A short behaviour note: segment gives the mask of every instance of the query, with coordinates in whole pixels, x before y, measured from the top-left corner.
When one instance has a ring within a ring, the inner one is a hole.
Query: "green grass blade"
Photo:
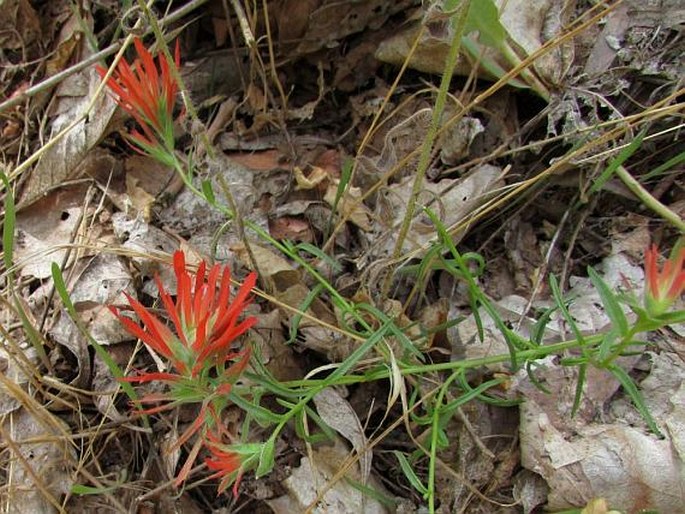
[[[598,192],[607,182],[618,168],[620,166],[640,147],[646,134],[646,129],[643,129],[631,143],[622,149],[616,157],[609,163],[605,169],[595,181],[587,193],[592,194]]]
[[[53,262],[52,265],[52,275],[56,290],[69,314],[72,319],[81,333],[89,342],[93,347],[98,355],[103,361],[116,379],[124,378],[125,375],[109,354],[90,334],[83,324],[70,298],[60,269],[58,264]],[[130,383],[119,380],[118,382],[120,386],[130,399],[134,403],[138,401],[138,396],[134,389]],[[143,420],[146,426],[149,426],[148,417],[143,415]]]
[[[342,271],[342,266],[337,260],[326,254],[322,250],[315,246],[309,243],[301,242],[294,246],[294,250],[299,251],[304,251],[323,261],[329,265],[333,271],[338,272]]]
[[[9,277],[13,262],[14,235],[16,215],[14,197],[8,179],[4,173],[0,173],[0,179],[4,183],[6,192],[5,199],[5,214],[3,222],[3,257],[6,270]]]
[[[30,342],[36,351],[42,363],[47,369],[52,371],[52,366],[44,348],[42,337],[33,325],[27,314],[22,301],[17,297],[13,287],[14,277],[14,273],[12,272],[15,228],[16,220],[16,208],[13,193],[8,179],[4,173],[0,173],[0,180],[4,183],[6,192],[5,199],[5,214],[3,222],[3,260],[7,276],[8,289],[13,298],[15,308],[20,318],[21,323],[25,333]]]
[[[642,175],[641,180],[644,182],[649,180],[660,175],[666,171],[676,166],[685,161],[685,151],[683,151],[648,173]]]
[[[554,312],[556,312],[557,308],[556,306],[546,309],[536,322],[531,331],[531,341],[536,345],[540,346],[543,341],[546,328],[549,323]]]
[[[302,313],[306,313],[312,304],[324,290],[324,286],[321,284],[316,284],[309,292],[301,303],[297,308],[297,312],[291,318],[289,330],[289,339],[284,343],[287,345],[295,344],[300,324],[302,318]]]
[[[343,196],[346,189],[350,182],[352,176],[352,172],[354,168],[354,161],[349,158],[343,162],[340,181],[337,188],[333,205],[331,207],[331,214],[328,221],[325,233],[326,235],[325,239],[328,239],[339,203]]]

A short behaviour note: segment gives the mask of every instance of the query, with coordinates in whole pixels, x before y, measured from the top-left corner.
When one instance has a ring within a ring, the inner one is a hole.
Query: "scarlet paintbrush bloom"
[[[678,248],[665,263],[660,273],[657,263],[658,253],[657,245],[652,245],[645,255],[645,273],[646,277],[645,298],[645,307],[652,316],[658,316],[666,312],[669,308],[682,294],[685,289],[685,273],[683,266],[685,259],[685,245]]]
[[[223,492],[234,479],[233,495],[237,496],[238,489],[242,473],[242,460],[240,455],[221,443],[217,436],[211,433],[207,433],[208,444],[206,445],[212,455],[211,458],[206,458],[205,462],[209,469],[215,472],[209,477],[213,479],[221,478],[218,489],[219,494]]]
[[[130,140],[141,151],[169,165],[173,164],[174,154],[173,115],[174,103],[179,87],[171,72],[169,63],[163,53],[158,56],[159,70],[152,56],[139,39],[135,37],[134,44],[139,57],[130,66],[124,59],[120,60],[114,72],[107,82],[108,87],[116,94],[118,104],[137,121],[144,133],[135,130],[131,133]],[[174,58],[176,67],[180,67],[180,48],[177,40]],[[97,71],[103,79],[107,72],[105,68],[97,66]]]
[[[158,277],[156,279],[162,304],[173,325],[174,331],[135,299],[127,295],[130,306],[142,321],[142,327],[129,317],[123,316],[115,307],[109,307],[130,333],[141,340],[150,348],[168,360],[174,372],[149,372],[121,379],[128,382],[167,382],[170,386],[170,392],[150,394],[137,401],[138,406],[157,404],[151,408],[141,409],[142,413],[153,414],[188,403],[201,404],[198,415],[176,442],[180,447],[194,435],[200,433],[176,479],[177,486],[186,479],[201,447],[205,444],[204,437],[211,428],[220,426],[220,414],[228,403],[233,386],[248,365],[251,354],[249,345],[239,352],[232,351],[231,344],[257,322],[255,317],[248,317],[240,321],[241,315],[251,300],[251,294],[256,282],[256,273],[249,273],[233,300],[230,293],[231,276],[229,267],[212,266],[208,273],[206,264],[203,260],[193,275],[186,268],[184,252],[176,251],[173,257],[177,286],[176,299],[166,290]],[[222,466],[218,476],[240,467],[239,458],[223,449],[217,449],[216,463],[208,466]]]
[[[140,339],[153,350],[168,359],[178,374],[166,373],[151,373],[129,378],[130,381],[146,382],[156,380],[175,382],[180,378],[194,379],[208,376],[210,369],[215,368],[219,377],[226,374],[237,376],[243,371],[249,357],[245,352],[237,353],[231,351],[231,343],[255,324],[256,318],[251,316],[239,322],[240,316],[251,300],[250,295],[256,283],[256,273],[250,272],[232,302],[230,296],[230,268],[214,265],[206,274],[206,263],[202,261],[195,276],[186,270],[184,252],[176,251],[173,258],[177,284],[177,293],[175,302],[157,276],[156,280],[163,305],[175,328],[175,333],[134,298],[127,295],[128,302],[143,323],[143,328],[129,318],[121,315],[115,307],[110,308],[130,333]],[[241,361],[226,370],[225,363],[241,357]]]

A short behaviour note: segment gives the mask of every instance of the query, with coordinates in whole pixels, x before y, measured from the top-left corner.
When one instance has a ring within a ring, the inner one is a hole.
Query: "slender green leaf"
[[[646,134],[647,130],[643,129],[629,145],[623,148],[615,158],[609,163],[605,169],[595,181],[588,192],[588,194],[595,193],[600,190],[611,177],[619,166],[621,166],[641,145]]]
[[[410,483],[417,491],[423,495],[427,494],[428,491],[426,487],[421,481],[414,471],[411,465],[404,454],[396,450],[393,450],[393,453],[396,457],[405,476]]]
[[[641,176],[641,181],[643,182],[649,180],[662,174],[666,171],[676,166],[685,161],[685,151],[683,151],[678,154],[664,163],[653,170]]]
[[[342,266],[337,260],[326,254],[322,250],[315,246],[309,243],[301,242],[294,247],[296,251],[304,251],[323,261],[329,265],[333,271],[337,272],[342,271]]]
[[[633,381],[623,368],[614,363],[613,363],[606,367],[619,381],[628,395],[630,396],[635,406],[645,421],[652,432],[659,437],[663,439],[663,435],[645,404],[641,394],[637,387]]]
[[[229,400],[243,410],[249,415],[253,417],[256,422],[261,426],[264,427],[281,422],[282,416],[274,413],[269,410],[248,401],[233,391],[229,392]]]
[[[557,308],[556,306],[545,309],[545,310],[536,322],[531,331],[531,341],[536,345],[541,345],[543,341],[546,328],[549,323],[554,312],[556,312]]]
[[[211,180],[202,180],[202,191],[207,201],[212,205],[216,203],[216,200],[212,185]]]
[[[272,436],[265,442],[262,445],[260,453],[259,462],[255,475],[259,478],[271,472],[275,463],[275,438]]]
[[[602,364],[600,366],[605,366],[609,362],[616,356],[611,354],[615,343],[618,338],[618,334],[616,329],[612,329],[603,336],[598,348],[597,355],[595,360]]]
[[[88,495],[101,495],[115,492],[122,486],[116,485],[117,486],[101,487],[101,488],[83,485],[81,484],[74,484],[71,488],[71,493],[75,495],[83,496]]]
[[[571,417],[575,416],[576,413],[580,406],[582,399],[586,377],[587,367],[587,362],[582,362],[578,367],[578,377],[575,390],[573,406],[572,405]]]
[[[592,267],[588,267],[588,275],[595,288],[599,294],[606,313],[613,325],[618,331],[619,335],[624,336],[629,332],[629,324],[617,297],[598,273]]]
[[[9,274],[13,264],[14,235],[15,229],[15,218],[16,216],[14,198],[12,190],[8,179],[4,173],[0,173],[0,179],[4,183],[6,192],[4,204],[5,210],[5,215],[3,223],[3,257],[6,270]]]
[[[358,481],[352,480],[349,476],[345,476],[345,482],[360,492],[366,497],[371,498],[384,505],[390,509],[390,512],[395,512],[397,508],[397,502],[394,498],[382,493],[381,491],[369,485],[365,485]]]
[[[289,338],[285,343],[286,345],[295,344],[297,337],[300,323],[302,319],[302,313],[305,313],[324,290],[324,286],[321,284],[316,284],[309,292],[301,303],[297,308],[298,312],[293,315],[290,321],[289,334]]]
[[[331,214],[328,221],[325,233],[327,238],[331,231],[336,212],[337,212],[338,206],[351,179],[354,166],[354,159],[348,158],[343,162],[341,173],[341,177],[336,191],[336,195],[332,206],[331,207]]]
[[[525,366],[526,368],[526,372],[531,383],[537,388],[546,394],[552,394],[550,390],[539,381],[535,375],[535,370],[532,368],[538,364],[534,361],[528,361]]]
[[[555,276],[550,273],[550,288],[557,306],[562,313],[564,318],[571,328],[575,337],[580,343],[584,343],[584,338],[575,321],[568,310]]]

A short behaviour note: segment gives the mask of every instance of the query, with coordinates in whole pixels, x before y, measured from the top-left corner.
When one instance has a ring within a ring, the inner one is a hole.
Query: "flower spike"
[[[127,295],[130,306],[143,323],[142,327],[113,307],[109,309],[117,316],[129,333],[140,339],[153,350],[168,359],[180,378],[195,379],[201,376],[207,376],[212,368],[237,378],[246,366],[250,356],[249,348],[237,353],[231,349],[231,344],[256,323],[256,318],[251,316],[239,322],[240,316],[250,302],[250,294],[256,283],[256,274],[252,273],[246,278],[234,300],[230,301],[230,272],[227,266],[222,270],[217,263],[206,274],[206,263],[202,261],[194,278],[185,268],[185,255],[181,250],[174,253],[174,269],[177,280],[177,295],[175,303],[157,276],[160,299],[175,329],[175,333],[156,316],[149,311],[137,300]],[[225,362],[240,359],[234,366],[225,369]],[[134,380],[140,382],[148,381],[144,374]],[[218,292],[216,287],[220,272],[222,276]]]
[[[133,42],[139,57],[130,65],[124,59],[120,60],[112,75],[107,81],[107,85],[117,98],[117,102],[126,112],[132,116],[143,131],[133,130],[129,136],[129,140],[137,151],[149,155],[166,164],[173,164],[175,160],[174,150],[173,117],[174,102],[179,89],[166,57],[161,53],[158,58],[159,68],[155,65],[154,59],[138,37]],[[174,64],[178,70],[180,64],[180,47],[177,39],[174,55]],[[103,79],[108,71],[100,65],[95,68]]]
[[[658,252],[657,245],[653,245],[645,252],[645,274],[646,278],[645,295],[645,307],[652,316],[656,317],[667,312],[670,307],[685,291],[685,272],[683,268],[685,260],[685,246],[681,245],[676,246],[670,257],[665,263],[660,272],[657,264]]]

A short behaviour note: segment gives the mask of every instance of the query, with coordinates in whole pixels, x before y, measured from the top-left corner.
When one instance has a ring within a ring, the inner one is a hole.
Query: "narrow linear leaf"
[[[3,256],[5,267],[8,273],[12,269],[13,259],[14,237],[16,216],[14,198],[9,181],[4,173],[0,173],[0,179],[4,184],[6,193],[4,202],[5,214],[3,224]]]
[[[580,343],[584,343],[584,338],[579,328],[567,308],[557,281],[554,275],[550,273],[550,286],[555,302],[562,314],[564,318],[571,328],[575,337]]]
[[[685,151],[678,154],[664,163],[653,170],[641,176],[641,182],[645,183],[644,182],[660,175],[671,168],[672,168],[685,161]]]
[[[641,394],[637,387],[633,381],[623,368],[613,363],[606,367],[619,381],[628,395],[630,396],[636,408],[643,418],[652,432],[660,438],[665,438],[645,404]]]
[[[620,305],[616,296],[602,278],[592,267],[588,267],[587,271],[590,279],[599,294],[606,313],[613,325],[621,336],[625,336],[629,330],[629,325],[624,312]]]
[[[428,491],[425,485],[421,481],[414,471],[411,465],[408,460],[404,454],[396,450],[392,451],[396,457],[405,476],[413,487],[420,493],[423,495],[426,495]]]
[[[212,185],[211,180],[202,180],[202,191],[205,197],[209,203],[213,205],[216,204],[216,200]]]
[[[255,474],[257,479],[264,476],[270,472],[273,468],[275,463],[275,439],[271,436],[262,446],[260,453],[258,466]]]
[[[587,367],[587,362],[581,362],[578,367],[578,377],[576,385],[573,404],[571,414],[572,418],[576,414],[581,404],[586,377]]]
[[[611,161],[597,179],[595,180],[588,193],[589,194],[595,193],[601,189],[611,177],[618,168],[620,166],[640,147],[646,134],[646,129],[643,129],[631,143],[620,151],[618,155]]]

